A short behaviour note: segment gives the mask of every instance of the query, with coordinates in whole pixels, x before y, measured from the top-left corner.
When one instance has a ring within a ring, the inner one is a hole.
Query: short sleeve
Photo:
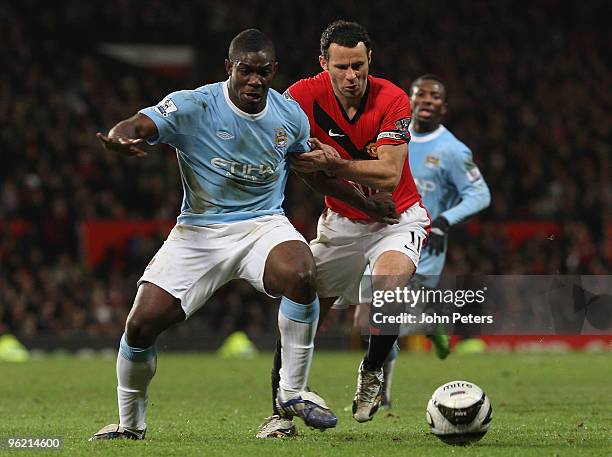
[[[288,147],[288,152],[298,153],[310,151],[310,146],[309,142],[310,136],[310,127],[308,119],[306,115],[298,105],[297,111],[297,115],[299,118],[299,131],[293,144]]]
[[[409,127],[411,114],[409,99],[406,93],[402,92],[389,105],[382,119],[381,126],[377,137],[376,146],[387,145],[397,145],[408,142],[410,139]]]
[[[305,88],[306,83],[302,80],[301,80],[291,85],[289,88],[287,88],[283,95],[286,99],[291,100],[297,103],[301,106],[304,106],[305,101],[304,97],[306,93]]]
[[[197,109],[203,107],[202,102],[198,103],[197,95],[192,91],[185,90],[171,93],[162,100],[155,106],[145,108],[139,111],[141,113],[149,117],[156,125],[158,134],[154,137],[148,138],[146,143],[153,144],[164,143],[169,144],[173,144],[178,136],[183,133],[193,125],[193,118]]]

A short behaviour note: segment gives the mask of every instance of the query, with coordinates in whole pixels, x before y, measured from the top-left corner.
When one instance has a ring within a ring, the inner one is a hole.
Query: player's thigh
[[[367,256],[372,267],[373,276],[392,276],[409,278],[414,274],[419,263],[423,243],[427,235],[427,229],[430,223],[426,210],[419,205],[414,205],[401,215],[399,224],[386,227],[372,237],[367,250]]]
[[[310,301],[314,300],[316,294],[315,287],[316,268],[312,254],[308,246],[304,241],[290,240],[276,245],[270,252],[265,262],[264,275],[264,288],[270,295],[284,295],[295,300],[305,300]]]
[[[310,290],[311,299],[314,299],[314,279],[316,272],[313,258],[304,238],[291,224],[285,216],[271,216],[259,219],[257,225],[248,236],[251,244],[249,251],[239,262],[237,276],[248,281],[256,289],[272,297],[277,297],[284,294],[288,289],[296,287]]]
[[[372,270],[374,276],[386,275],[391,276],[405,276],[412,277],[416,270],[416,264],[418,261],[405,253],[395,249],[391,249],[383,252],[378,256],[374,262]]]

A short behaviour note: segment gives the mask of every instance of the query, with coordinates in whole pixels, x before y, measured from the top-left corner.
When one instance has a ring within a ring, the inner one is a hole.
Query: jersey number
[[[411,240],[410,243],[411,244],[416,248],[416,252],[419,256],[421,251],[423,239],[421,236],[416,235],[414,231],[410,231]]]

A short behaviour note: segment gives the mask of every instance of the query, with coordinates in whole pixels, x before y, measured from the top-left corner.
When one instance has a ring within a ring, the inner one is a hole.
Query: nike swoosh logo
[[[367,152],[361,149],[357,148],[351,140],[337,124],[337,122],[314,100],[313,109],[313,115],[315,123],[318,126],[325,132],[330,130],[346,136],[330,138],[334,141],[348,153],[353,159],[371,160],[373,159]],[[375,136],[373,140],[375,142]]]
[[[330,130],[329,128],[328,135],[331,137],[343,137],[346,135],[342,134],[334,133],[331,128]]]
[[[404,245],[404,249],[405,248],[410,251],[414,253],[415,255],[419,255],[418,254],[415,250],[411,248],[407,245]]]

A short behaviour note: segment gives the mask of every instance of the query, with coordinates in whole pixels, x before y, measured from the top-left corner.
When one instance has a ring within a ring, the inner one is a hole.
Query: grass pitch
[[[62,451],[16,451],[14,455],[163,456],[386,456],[612,456],[612,356],[608,354],[559,354],[451,356],[443,362],[430,355],[400,354],[396,367],[393,416],[380,412],[371,423],[359,424],[343,408],[351,403],[356,381],[356,371],[362,354],[354,352],[328,353],[315,353],[310,385],[325,398],[339,417],[338,428],[321,433],[298,423],[299,437],[287,440],[261,440],[253,438],[258,425],[270,411],[269,378],[271,355],[265,354],[251,360],[221,360],[213,355],[190,355],[160,354],[157,374],[151,387],[147,440],[143,442],[109,441],[88,443],[89,436],[107,423],[116,422],[115,361],[110,359],[85,360],[73,358],[36,360],[23,364],[0,364],[0,437],[19,436],[60,436],[65,439]],[[425,417],[426,404],[435,387],[454,379],[467,379],[480,385],[491,398],[494,414],[490,431],[479,443],[465,448],[448,446],[429,433]]]

